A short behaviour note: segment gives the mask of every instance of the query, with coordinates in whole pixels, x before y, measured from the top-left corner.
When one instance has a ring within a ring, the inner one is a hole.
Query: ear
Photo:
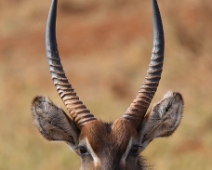
[[[184,104],[183,99],[180,93],[174,93],[170,91],[164,95],[164,96],[162,100],[157,103],[153,106],[153,110],[146,116],[142,123],[140,130],[141,145],[143,150],[144,150],[149,143],[155,138],[162,137],[167,137],[171,135],[176,130],[179,125],[181,121],[183,109]]]
[[[74,151],[74,149],[78,143],[79,131],[74,123],[65,113],[62,109],[58,107],[54,104],[47,98],[46,97],[38,96],[33,100],[31,109],[33,117],[40,132],[47,140],[54,141],[63,141],[69,144],[72,148]]]

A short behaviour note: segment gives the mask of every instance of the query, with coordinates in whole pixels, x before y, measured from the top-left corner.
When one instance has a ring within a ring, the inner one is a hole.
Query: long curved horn
[[[122,117],[123,118],[132,121],[136,128],[138,128],[141,122],[147,111],[153,97],[157,89],[161,76],[163,64],[164,54],[164,38],[163,27],[161,18],[160,13],[157,2],[156,0],[152,0],[153,13],[154,31],[154,38],[152,54],[151,59],[145,80],[140,89],[137,96],[136,97]]]
[[[56,33],[56,27],[57,5],[57,0],[53,0],[50,9],[47,22],[46,31],[46,49],[47,57],[50,69],[51,76],[58,93],[63,101],[73,120],[80,129],[82,125],[83,125],[89,121],[96,120],[96,119],[79,99],[71,85],[68,81],[68,80],[63,69],[63,67],[60,61],[59,53],[57,48]]]

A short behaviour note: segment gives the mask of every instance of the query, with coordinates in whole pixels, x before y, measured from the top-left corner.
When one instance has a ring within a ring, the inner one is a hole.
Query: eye
[[[134,156],[137,156],[139,153],[139,148],[142,146],[137,145],[133,145],[130,151],[130,154]]]
[[[78,149],[79,154],[82,155],[88,155],[89,153],[87,150],[87,148],[83,146],[79,146]]]

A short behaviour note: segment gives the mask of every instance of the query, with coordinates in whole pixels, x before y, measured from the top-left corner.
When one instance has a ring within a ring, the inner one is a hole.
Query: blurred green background
[[[153,33],[152,26],[151,0],[59,0],[57,30],[58,43],[62,60],[67,76],[78,94],[87,106],[97,117],[107,121],[120,117],[132,101],[144,79],[151,54]],[[47,95],[56,103],[65,109],[57,93],[50,78],[45,52],[45,28],[47,15],[51,1],[25,0],[0,0],[0,7],[0,132],[0,170],[74,170],[79,168],[79,158],[63,143],[51,143],[42,138],[35,126],[30,111],[31,100],[37,95]],[[151,165],[158,170],[211,170],[212,146],[212,34],[212,0],[158,0],[164,25],[166,45],[164,69],[161,82],[153,102],[158,101],[167,90],[179,91],[183,94],[185,102],[184,116],[180,127],[172,137],[154,140],[148,147],[143,154]]]

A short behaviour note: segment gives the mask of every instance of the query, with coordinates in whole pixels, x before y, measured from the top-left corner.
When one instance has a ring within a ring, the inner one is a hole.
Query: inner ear
[[[176,130],[179,125],[181,121],[183,109],[184,104],[183,99],[180,93],[176,93],[169,91],[164,95],[163,99],[154,105],[152,111],[147,115],[142,123],[140,131],[140,136],[143,149],[155,138],[160,137],[166,137],[171,135]]]
[[[79,131],[76,126],[74,122],[70,119],[62,109],[58,107],[46,97],[38,96],[33,100],[31,110],[38,129],[39,129],[40,133],[48,140],[53,141],[63,141],[67,143],[74,149],[78,143]]]

